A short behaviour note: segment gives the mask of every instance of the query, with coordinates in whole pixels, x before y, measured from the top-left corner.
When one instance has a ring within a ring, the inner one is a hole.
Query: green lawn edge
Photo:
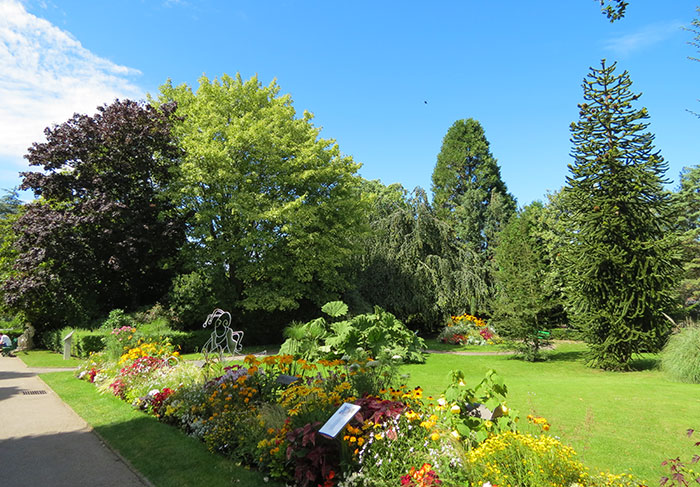
[[[62,354],[46,350],[33,350],[29,351],[15,351],[14,353],[27,367],[44,368],[78,367],[82,363],[82,359],[74,357],[64,360]]]
[[[76,379],[72,372],[52,372],[40,374],[40,378],[67,404],[93,428],[98,435],[155,486],[172,487],[197,485],[255,487],[263,485],[279,486],[280,484],[265,481],[263,474],[237,465],[228,459],[209,452],[204,444],[174,427],[161,423],[155,418],[134,409],[129,405],[113,396],[99,393],[92,384]]]

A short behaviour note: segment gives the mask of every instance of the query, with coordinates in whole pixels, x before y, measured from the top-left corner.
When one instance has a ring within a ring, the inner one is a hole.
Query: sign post
[[[361,408],[360,406],[344,402],[322,427],[318,433],[327,438],[335,438],[338,434]]]
[[[71,354],[72,336],[74,332],[75,331],[71,331],[63,340],[64,344],[63,353],[63,358],[64,360],[68,360],[71,358]]]

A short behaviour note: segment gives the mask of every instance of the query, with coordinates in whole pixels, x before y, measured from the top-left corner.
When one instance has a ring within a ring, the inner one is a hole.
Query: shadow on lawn
[[[560,362],[583,361],[585,357],[586,350],[574,350],[562,351],[554,350],[547,353],[546,360],[552,362]]]
[[[632,371],[660,370],[660,357],[640,357],[631,361],[630,365]]]

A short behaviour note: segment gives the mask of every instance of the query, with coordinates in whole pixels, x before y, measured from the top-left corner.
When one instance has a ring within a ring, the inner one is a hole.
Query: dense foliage
[[[673,196],[673,204],[677,228],[680,235],[680,241],[683,253],[683,273],[679,288],[679,302],[685,306],[685,312],[696,316],[700,302],[700,166],[685,167],[680,176],[680,184],[678,190]]]
[[[544,343],[541,332],[550,328],[555,324],[550,320],[559,304],[557,291],[553,289],[548,275],[551,264],[545,246],[536,234],[537,216],[544,210],[540,203],[533,203],[511,219],[499,236],[499,243],[494,254],[494,273],[496,284],[496,294],[494,302],[494,316],[499,333],[506,337],[518,340],[522,351],[527,359],[532,361],[540,359],[540,350]]]
[[[584,102],[580,104],[580,119],[571,125],[574,158],[564,191],[569,243],[566,247],[569,302],[573,318],[585,331],[591,351],[590,365],[611,369],[626,369],[634,352],[659,350],[668,329],[668,323],[662,313],[670,311],[674,305],[671,294],[678,271],[677,240],[671,230],[669,195],[663,189],[666,165],[660,153],[653,148],[653,135],[646,131],[647,109],[634,109],[632,105],[640,96],[630,91],[631,81],[627,72],[615,74],[616,64],[607,65],[604,60],[600,69],[592,68],[583,85]]]
[[[379,200],[382,206],[375,209],[371,223],[371,232],[363,242],[364,249],[358,256],[357,292],[364,301],[376,304],[401,318],[412,328],[424,331],[435,331],[452,312],[481,312],[487,307],[488,291],[484,268],[475,253],[455,237],[452,227],[437,216],[428,202],[424,192],[418,188],[407,200],[397,198],[401,194],[396,187],[385,192]]]
[[[490,146],[483,129],[478,121],[470,119],[456,121],[450,128],[444,138],[432,177],[433,203],[437,214],[452,225],[458,238],[467,244],[476,252],[483,253],[490,249],[493,239],[500,228],[515,211],[516,207],[515,200],[507,191],[506,185],[501,179],[499,166],[490,151]]]
[[[320,304],[335,297],[347,287],[347,278],[341,271],[353,252],[356,235],[362,231],[363,205],[356,173],[360,165],[342,154],[334,141],[320,138],[309,111],[298,117],[289,95],[280,95],[276,83],[263,87],[256,77],[246,81],[225,75],[218,79],[201,78],[196,93],[187,84],[175,87],[170,82],[161,87],[160,103],[177,102],[181,118],[174,130],[185,155],[180,169],[179,204],[192,212],[188,233],[194,264],[206,268],[206,274],[225,276],[217,282],[225,286],[225,301],[218,304],[228,309],[273,311],[296,309],[304,299]]]
[[[3,281],[4,300],[13,311],[23,313],[29,322],[51,328],[66,323],[80,323],[116,307],[133,308],[154,302],[165,294],[172,278],[174,259],[184,239],[184,222],[177,215],[166,193],[172,179],[172,167],[179,162],[181,152],[171,135],[171,122],[176,105],[164,105],[160,109],[127,100],[100,107],[94,116],[76,115],[65,123],[45,130],[47,142],[33,144],[27,155],[30,165],[39,167],[41,172],[24,172],[21,189],[31,189],[38,199],[26,205],[21,215],[14,223],[16,258],[11,276]]]
[[[376,306],[374,312],[358,315],[345,320],[334,321],[329,323],[325,318],[321,317],[304,324],[292,324],[283,331],[287,339],[280,348],[280,353],[310,360],[315,360],[320,358],[333,359],[343,357],[364,358],[368,357],[383,360],[393,360],[409,362],[424,362],[423,352],[425,345],[422,339],[418,337],[393,315]],[[323,306],[323,311],[331,317],[338,318],[345,315],[348,309],[343,302],[330,302]]]

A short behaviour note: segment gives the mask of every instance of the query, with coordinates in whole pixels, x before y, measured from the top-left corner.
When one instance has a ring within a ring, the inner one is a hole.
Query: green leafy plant
[[[454,432],[454,436],[459,437],[467,444],[476,445],[482,442],[491,435],[507,431],[515,430],[516,413],[508,408],[506,404],[507,387],[500,376],[493,370],[489,370],[482,381],[473,388],[467,387],[463,371],[457,370],[450,373],[451,382],[438,402],[443,422]]]
[[[281,346],[280,353],[311,360],[319,358],[337,358],[344,356],[351,358],[365,358],[370,357],[385,361],[398,360],[409,362],[424,362],[422,352],[425,348],[425,343],[392,314],[376,306],[373,313],[362,314],[346,320],[329,323],[321,317],[304,324],[295,323],[283,330],[287,339]],[[337,317],[347,313],[347,307],[344,303],[338,301],[325,304],[323,308],[324,313]]]

